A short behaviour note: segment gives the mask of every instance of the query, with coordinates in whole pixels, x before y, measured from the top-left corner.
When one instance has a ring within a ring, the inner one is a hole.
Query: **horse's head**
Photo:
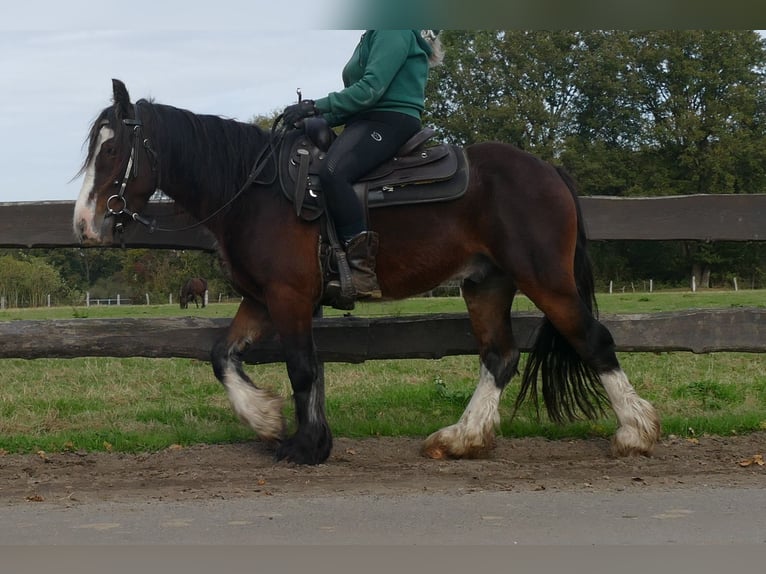
[[[109,244],[113,242],[115,229],[121,230],[124,225],[132,220],[144,222],[139,213],[155,190],[157,181],[155,172],[156,154],[152,148],[140,115],[142,100],[132,104],[124,83],[113,79],[113,105],[104,109],[90,128],[87,157],[80,172],[84,174],[84,181],[75,206],[73,223],[75,235],[80,242],[86,245]]]

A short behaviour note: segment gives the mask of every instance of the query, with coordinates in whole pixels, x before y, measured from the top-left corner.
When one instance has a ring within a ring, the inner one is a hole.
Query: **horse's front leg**
[[[325,414],[325,395],[323,370],[318,360],[312,332],[313,307],[310,302],[288,299],[269,305],[270,311],[281,340],[289,378],[291,383],[295,408],[296,430],[294,434],[281,442],[276,453],[277,459],[303,464],[321,464],[328,458],[332,449],[332,436]]]
[[[265,306],[244,298],[225,336],[216,343],[210,355],[215,375],[225,388],[233,410],[242,421],[250,426],[263,441],[276,442],[282,439],[285,433],[285,423],[282,411],[282,398],[265,390],[257,387],[247,375],[242,366],[242,355],[247,346],[263,338],[272,332],[272,325]]]

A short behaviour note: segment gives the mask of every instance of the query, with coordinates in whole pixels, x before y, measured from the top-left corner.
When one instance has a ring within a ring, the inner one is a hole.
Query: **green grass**
[[[718,308],[766,308],[766,290],[741,290],[737,291],[700,291],[693,293],[689,291],[678,291],[622,293],[597,293],[597,303],[600,313],[642,313],[691,309]],[[417,298],[391,302],[358,304],[354,314],[365,316],[396,316],[423,313],[440,313],[465,312],[465,305],[460,297],[452,298]],[[519,295],[514,299],[513,311],[522,312],[536,311],[534,305],[525,295]],[[330,309],[325,315],[330,315],[340,313]]]
[[[714,291],[707,290],[694,293],[687,291],[677,291],[622,293],[597,293],[597,302],[600,313],[638,313],[703,308],[766,308],[766,290]],[[141,318],[164,317],[184,317],[233,318],[238,302],[217,303],[213,302],[205,308],[180,309],[178,305],[97,306],[63,307],[0,310],[0,320],[24,320],[137,317]],[[358,303],[352,315],[365,317],[384,316],[402,316],[429,313],[465,313],[465,306],[461,297],[420,297],[399,301],[390,301],[374,303]],[[530,300],[523,295],[518,295],[514,302],[513,310],[519,312],[535,311],[535,307]],[[324,309],[324,315],[330,317],[342,315],[346,312],[333,309]]]
[[[232,414],[224,392],[207,362],[182,359],[153,359],[81,358],[77,359],[0,359],[0,451],[13,452],[96,450],[135,452],[158,450],[174,444],[241,442],[254,437]],[[458,420],[474,389],[478,373],[478,359],[472,355],[431,360],[370,361],[359,365],[326,364],[327,410],[335,436],[422,436]],[[766,355],[741,353],[697,355],[689,353],[622,353],[620,361],[640,395],[654,403],[663,420],[663,433],[683,436],[724,435],[766,429]],[[602,313],[636,313],[696,308],[765,307],[766,291],[727,292],[599,294],[599,303]],[[507,436],[543,436],[549,438],[611,436],[616,425],[610,411],[602,420],[556,425],[538,417],[530,403],[511,418],[517,385],[514,381],[502,398],[500,435]],[[91,317],[181,316],[232,317],[236,304],[213,304],[206,308],[181,310],[174,306],[63,308],[0,311],[0,320],[72,318],[79,314]],[[355,315],[404,315],[431,312],[463,312],[461,299],[420,298],[401,302],[360,305]],[[289,398],[290,388],[283,364],[247,367],[257,384]],[[533,309],[526,299],[520,296],[515,308],[521,312]],[[286,401],[285,414],[292,419],[292,406]],[[341,314],[327,309],[325,316]]]

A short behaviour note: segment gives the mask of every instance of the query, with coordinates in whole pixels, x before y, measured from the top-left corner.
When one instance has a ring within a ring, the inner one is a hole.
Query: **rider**
[[[284,109],[284,121],[290,126],[309,116],[322,115],[332,127],[345,124],[344,129],[331,145],[319,175],[327,206],[346,251],[354,288],[358,298],[381,298],[381,293],[375,272],[375,259],[378,247],[377,232],[366,230],[364,210],[353,189],[353,184],[372,169],[393,156],[406,141],[421,129],[421,114],[424,109],[424,92],[430,66],[441,62],[442,53],[437,30],[366,30],[342,73],[345,88],[316,100],[303,100]]]

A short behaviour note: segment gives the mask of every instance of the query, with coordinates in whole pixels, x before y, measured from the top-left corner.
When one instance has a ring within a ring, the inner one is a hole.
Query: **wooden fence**
[[[187,318],[0,322],[0,358],[21,358],[101,356],[185,357],[207,360],[214,340],[224,332],[229,319],[205,319]],[[590,240],[640,239],[645,240],[763,241],[766,237],[766,195],[706,195],[659,198],[582,198],[583,212]],[[315,329],[320,360],[335,362],[357,362],[376,359],[429,358],[475,353],[476,347],[466,313],[368,319],[349,317],[317,319]],[[723,351],[766,352],[766,309],[717,309],[645,314],[605,315],[600,318],[613,333],[619,351],[689,351],[697,353]],[[0,204],[0,247],[76,247],[71,226],[74,202]],[[213,238],[202,228],[172,233],[149,233],[146,228],[135,226],[126,234],[125,245],[131,247],[213,250]],[[514,330],[522,350],[527,350],[540,315],[532,313],[514,314]],[[155,204],[150,211],[164,227],[182,227],[190,222],[187,216],[169,204]],[[248,351],[246,362],[262,363],[282,360],[276,341],[267,341]]]
[[[615,240],[622,239],[643,240],[766,241],[766,194],[744,195],[699,195],[645,198],[582,197],[582,207],[589,237],[593,240]],[[59,201],[36,203],[0,203],[0,247],[77,247],[72,229],[73,201]],[[172,233],[150,232],[144,226],[134,225],[125,235],[126,246],[140,248],[213,249],[213,238],[201,227]],[[182,227],[192,222],[184,212],[179,212],[173,204],[159,202],[146,211],[166,228]]]

